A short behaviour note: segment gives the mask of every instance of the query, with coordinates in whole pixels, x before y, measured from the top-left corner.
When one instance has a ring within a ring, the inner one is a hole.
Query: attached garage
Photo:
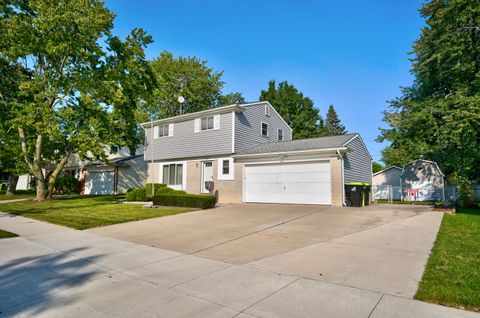
[[[243,202],[256,203],[282,203],[327,205],[340,206],[345,205],[345,195],[344,184],[352,182],[359,182],[371,184],[372,176],[371,164],[372,159],[365,145],[357,133],[343,135],[260,144],[234,156],[236,164],[243,165]]]
[[[107,195],[115,193],[115,171],[88,171],[85,181],[85,189],[84,194],[100,195]]]
[[[280,163],[272,164],[265,164],[245,165],[244,194],[244,202],[277,203],[308,204],[332,205],[332,194],[330,161],[322,161],[320,162]]]

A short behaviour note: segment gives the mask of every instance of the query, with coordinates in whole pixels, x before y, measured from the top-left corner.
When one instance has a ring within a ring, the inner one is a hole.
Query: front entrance
[[[210,192],[206,189],[205,184],[206,181],[213,181],[213,162],[211,161],[205,161],[207,162],[202,162],[202,169],[201,188],[201,192],[204,193],[208,193]]]

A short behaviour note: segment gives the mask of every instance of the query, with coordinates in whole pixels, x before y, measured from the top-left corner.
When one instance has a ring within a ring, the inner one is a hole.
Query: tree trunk
[[[47,188],[44,179],[37,178],[36,181],[36,197],[35,201],[42,201],[46,200],[47,196]]]
[[[8,196],[12,196],[16,193],[15,192],[19,177],[18,176],[10,175],[8,181],[8,185],[6,191],[6,195]]]
[[[49,176],[48,178],[48,182],[47,199],[51,199],[54,192],[55,188],[56,181],[58,176],[63,169],[68,160],[69,156],[70,156],[70,152],[69,152],[64,155],[64,156]]]

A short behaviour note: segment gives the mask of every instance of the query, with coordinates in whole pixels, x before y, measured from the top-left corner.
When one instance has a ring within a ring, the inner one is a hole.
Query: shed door
[[[105,171],[91,172],[89,171],[86,177],[85,186],[85,194],[105,195],[114,193],[114,171]]]
[[[329,162],[305,162],[303,163],[288,163],[245,166],[245,192],[244,196],[245,202],[275,203],[310,204],[331,205],[331,174]]]

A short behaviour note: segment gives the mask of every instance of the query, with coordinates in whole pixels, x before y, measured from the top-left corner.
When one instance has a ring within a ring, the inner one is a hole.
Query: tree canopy
[[[241,92],[232,92],[224,95],[221,95],[218,99],[218,106],[224,106],[234,104],[242,104],[246,103],[246,101]]]
[[[185,113],[200,111],[214,107],[218,105],[218,101],[221,95],[221,90],[224,84],[221,80],[222,72],[218,72],[207,66],[207,62],[194,57],[181,57],[175,58],[172,53],[164,51],[150,63],[154,75],[159,86],[154,90],[153,97],[146,110],[151,119],[172,117]],[[181,104],[178,100],[179,95],[185,98],[185,102]]]
[[[260,101],[269,101],[275,108],[293,130],[293,138],[298,139],[319,136],[319,132],[323,124],[322,119],[317,108],[314,107],[314,103],[310,98],[306,97],[292,85],[285,81],[278,83],[278,87],[274,79],[268,83],[268,90],[262,90],[260,96]]]
[[[414,159],[425,158],[438,162],[444,172],[452,181],[465,180],[469,182],[480,182],[480,7],[477,0],[433,0],[424,4],[420,11],[426,22],[420,37],[413,45],[412,72],[415,77],[413,85],[402,89],[402,95],[391,102],[388,110],[384,112],[384,120],[390,127],[381,130],[378,141],[390,141],[391,145],[383,151],[383,161],[388,165],[401,165]]]
[[[111,143],[131,144],[129,137],[131,114],[142,93],[136,90],[143,85],[143,72],[135,67],[144,64],[142,48],[150,41],[142,30],[135,30],[124,43],[111,35],[114,14],[104,7],[103,2],[92,0],[79,1],[73,0],[63,0],[53,3],[47,0],[16,1],[8,0],[0,10],[0,24],[2,32],[1,51],[2,63],[13,69],[17,80],[18,90],[9,97],[4,115],[10,127],[17,132],[22,156],[37,183],[37,200],[42,200],[52,194],[56,179],[72,152],[84,157],[89,154],[99,158],[104,156],[104,145]],[[130,75],[141,83],[131,84],[128,79]]]
[[[297,88],[285,81],[280,82],[277,86],[275,80],[269,81],[267,90],[261,90],[259,101],[268,101],[274,106],[277,111],[285,120],[293,130],[293,138],[297,139],[337,135],[346,133],[345,127],[342,125],[333,105],[329,106],[325,122],[318,110],[314,105],[314,102],[309,98],[304,96]]]
[[[372,162],[372,172],[375,173],[376,173],[383,170],[384,169],[383,165],[377,162]]]

